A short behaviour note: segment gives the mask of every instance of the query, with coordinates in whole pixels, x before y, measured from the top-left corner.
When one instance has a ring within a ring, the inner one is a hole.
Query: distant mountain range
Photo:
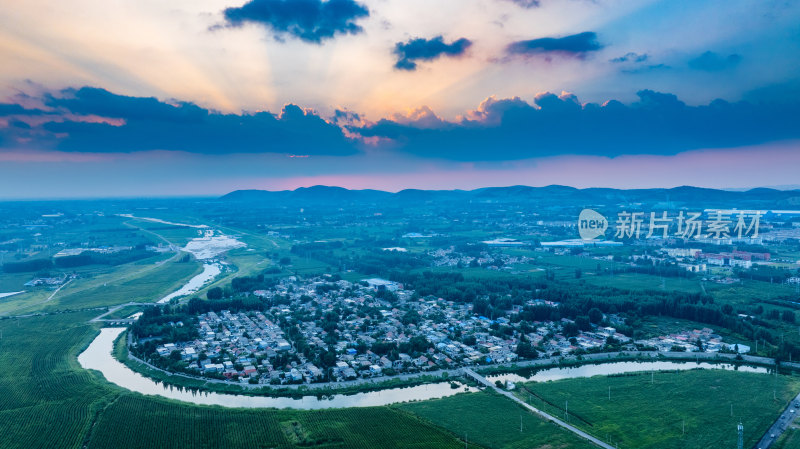
[[[659,204],[663,207],[695,206],[745,209],[749,208],[800,209],[800,190],[782,190],[759,188],[743,191],[720,190],[686,186],[667,189],[634,189],[628,190],[605,188],[595,188],[579,189],[566,186],[552,185],[544,187],[519,186],[482,188],[473,190],[429,190],[407,189],[395,193],[377,190],[352,190],[340,187],[320,186],[280,191],[252,190],[237,190],[222,196],[221,200],[232,203],[273,203],[277,205],[332,204],[354,204],[358,203],[407,205],[434,202],[467,202],[532,203],[543,205],[564,205],[577,206],[631,204]]]

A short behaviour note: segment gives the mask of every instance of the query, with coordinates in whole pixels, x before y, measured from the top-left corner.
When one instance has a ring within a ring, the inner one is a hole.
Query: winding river
[[[178,290],[157,301],[159,303],[167,303],[172,299],[188,295],[196,292],[221,273],[221,268],[219,263],[204,263],[202,272],[192,278]]]
[[[475,388],[462,386],[454,390],[448,381],[406,388],[396,388],[350,395],[337,395],[321,399],[314,396],[307,396],[299,399],[276,397],[248,396],[208,392],[196,392],[184,390],[158,383],[132,370],[111,355],[115,339],[126,329],[122,328],[103,328],[100,333],[84,352],[79,355],[78,360],[83,368],[100,371],[108,381],[132,391],[147,395],[153,395],[201,405],[217,405],[227,407],[254,408],[287,408],[308,410],[334,408],[381,406],[394,403],[445,397],[465,391],[476,391]]]

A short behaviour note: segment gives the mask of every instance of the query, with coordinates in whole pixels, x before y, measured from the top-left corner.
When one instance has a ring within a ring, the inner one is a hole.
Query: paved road
[[[482,384],[493,389],[498,393],[516,402],[525,408],[542,417],[591,442],[596,445],[605,449],[615,449],[614,447],[567,423],[551,415],[528,404],[511,393],[501,389],[487,379],[468,368],[464,368],[463,372],[477,381]]]
[[[786,408],[761,439],[756,446],[757,449],[766,449],[770,447],[790,425],[800,412],[796,405],[800,403],[800,393],[795,398],[790,401]]]
[[[131,324],[136,320],[123,318],[119,319],[102,318],[122,308],[130,306],[155,306],[160,304],[154,303],[128,302],[129,303],[120,304],[115,306],[109,307],[107,311],[96,317],[90,320],[90,322],[107,322],[124,323]]]

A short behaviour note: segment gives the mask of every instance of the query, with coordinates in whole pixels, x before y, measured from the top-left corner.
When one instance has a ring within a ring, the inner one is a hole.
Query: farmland
[[[694,370],[683,372],[663,372],[564,380],[541,383],[526,383],[518,393],[520,397],[556,416],[565,417],[565,407],[569,413],[569,422],[602,439],[616,443],[622,448],[668,448],[736,447],[736,425],[741,419],[745,429],[745,447],[752,447],[800,388],[800,380],[793,377],[715,370]]]
[[[100,278],[80,279],[73,288],[65,288],[49,305],[49,309],[92,307],[107,306],[130,302],[153,302],[161,298],[165,292],[170,292],[176,290],[189,279],[201,271],[201,265],[195,261],[183,262],[177,262],[169,261],[161,265],[153,265],[143,268],[139,266],[139,271],[132,271],[130,275],[121,274],[116,276],[112,274]]]
[[[89,439],[88,449],[106,449],[123,447],[139,449],[217,447],[266,447],[283,448],[306,447],[346,448],[460,448],[463,444],[448,433],[400,411],[386,407],[306,412],[259,410],[228,410],[220,408],[191,406],[133,395],[123,394],[103,412]]]
[[[468,440],[472,443],[491,448],[526,448],[563,447],[587,449],[595,446],[550,423],[543,420],[503,397],[491,392],[463,394],[445,398],[401,405],[397,408],[411,412]]]
[[[105,381],[95,375],[80,368],[76,359],[77,354],[95,335],[97,329],[85,323],[92,315],[85,313],[72,313],[52,316],[1,320],[2,337],[0,345],[0,392],[0,445],[4,448],[79,448],[95,416],[117,393],[106,385]]]

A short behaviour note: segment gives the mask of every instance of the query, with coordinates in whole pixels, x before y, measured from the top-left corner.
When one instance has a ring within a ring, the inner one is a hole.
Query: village
[[[269,290],[255,290],[252,294],[273,305],[268,311],[255,310],[234,312],[225,310],[200,314],[196,321],[197,338],[191,341],[177,341],[161,344],[155,349],[162,359],[180,360],[179,369],[187,373],[236,382],[277,385],[375,378],[476,365],[509,363],[524,359],[604,351],[609,345],[626,350],[693,351],[749,351],[748,347],[725,344],[711,329],[688,330],[681,333],[634,341],[608,324],[618,322],[618,317],[608,316],[589,330],[575,331],[575,322],[565,318],[556,321],[514,322],[505,316],[494,319],[474,314],[470,303],[456,303],[433,297],[419,297],[398,283],[376,278],[355,283],[323,277],[301,280],[291,275]],[[558,307],[558,303],[531,298],[523,306],[515,305],[508,311],[510,316],[526,307]],[[170,325],[185,326],[182,321]]]

